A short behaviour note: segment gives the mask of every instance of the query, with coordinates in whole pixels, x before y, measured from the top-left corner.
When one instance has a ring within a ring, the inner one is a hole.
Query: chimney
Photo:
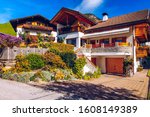
[[[108,19],[108,14],[106,13],[101,14],[103,15],[103,21],[107,21]]]

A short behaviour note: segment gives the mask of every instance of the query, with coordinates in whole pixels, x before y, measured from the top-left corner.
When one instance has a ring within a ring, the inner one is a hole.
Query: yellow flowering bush
[[[63,80],[65,76],[63,72],[59,70],[58,69],[55,73],[55,76],[54,77],[56,81],[59,80]]]
[[[28,61],[25,57],[24,55],[20,54],[21,55],[17,55],[16,58],[16,63],[14,68],[12,69],[16,72],[25,72],[30,71],[30,65]]]

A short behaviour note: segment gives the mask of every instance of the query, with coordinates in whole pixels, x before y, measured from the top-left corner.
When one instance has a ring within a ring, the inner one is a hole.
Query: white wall
[[[71,39],[76,38],[76,48],[80,48],[81,44],[81,38],[83,37],[84,33],[80,32],[74,32],[70,33],[58,35],[58,37],[65,38],[65,41],[64,42],[65,44],[67,39]]]
[[[97,56],[96,61],[97,66],[101,68],[101,72],[104,73],[106,73],[106,63],[105,65],[106,62],[105,57],[98,57]]]
[[[52,31],[51,33],[52,37],[55,37],[55,41],[53,42],[57,42],[57,32],[56,31]]]
[[[17,28],[17,37],[19,37],[19,34],[23,34],[24,33],[24,29],[20,28]]]
[[[85,76],[85,73],[91,72],[91,71],[87,64],[86,64],[83,69],[83,73]]]

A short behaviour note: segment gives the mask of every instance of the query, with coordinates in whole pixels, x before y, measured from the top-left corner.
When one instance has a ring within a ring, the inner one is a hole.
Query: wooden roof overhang
[[[18,25],[22,25],[26,23],[27,22],[38,21],[48,25],[49,27],[53,27],[56,31],[56,26],[55,25],[50,23],[50,22],[51,21],[46,18],[40,15],[32,15],[34,16],[30,16],[22,18],[21,18],[10,20],[10,22],[16,32],[16,29]]]
[[[80,12],[65,8],[63,8],[52,18],[51,23],[55,24],[59,24],[57,23],[64,25],[72,25],[76,20],[85,22],[91,25],[91,26],[95,25],[95,22],[92,21],[86,17],[82,14]]]
[[[147,23],[148,25],[148,20],[141,20],[139,21],[131,22],[119,24],[106,26],[105,27],[101,27],[90,29],[86,29],[85,32],[86,34],[90,33],[97,32],[107,31],[115,29],[119,29],[127,27],[130,27],[138,24]]]
[[[42,31],[49,31],[47,32],[52,31],[53,31],[53,28],[44,26],[35,26],[27,24],[24,24],[22,27],[22,28],[27,29],[37,30]]]

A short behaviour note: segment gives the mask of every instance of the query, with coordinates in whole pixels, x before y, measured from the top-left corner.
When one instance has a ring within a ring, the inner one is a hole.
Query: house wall
[[[105,57],[98,57],[97,56],[96,61],[97,66],[101,68],[101,72],[104,73],[106,73],[106,63],[105,65],[106,62]]]
[[[53,42],[57,42],[57,32],[56,31],[52,31],[51,33],[52,37],[55,37],[55,41]]]
[[[27,29],[22,28],[18,27],[17,28],[17,37],[19,37],[19,34],[22,34],[26,32],[27,31],[28,31],[30,35],[35,35],[36,36],[39,32],[42,36],[46,36],[51,35],[53,37],[55,37],[55,42],[57,42],[57,37],[56,39],[57,35],[57,32],[55,31],[50,32],[46,31],[40,31]]]
[[[100,40],[103,39],[107,39],[108,38],[109,39],[109,43],[113,42],[112,41],[112,38],[123,37],[127,37],[127,42],[129,42],[132,46],[133,44],[133,35],[131,29],[129,33],[120,34],[116,34],[107,36],[102,36],[89,38],[89,40],[95,40],[96,43],[99,43]],[[98,39],[98,42],[97,41]]]
[[[70,33],[58,35],[58,37],[60,37],[65,39],[64,43],[66,43],[67,38],[68,39],[72,39],[75,38],[76,40],[76,48],[80,48],[81,46],[81,39],[84,34],[85,33],[79,32],[74,32]]]
[[[127,40],[125,41],[129,42],[131,47],[132,47],[131,54],[127,56],[130,56],[130,58],[134,59],[134,73],[138,72],[137,71],[136,69],[137,69],[139,61],[136,61],[136,54],[135,50],[137,49],[133,46],[133,42],[134,36],[133,38],[134,32],[132,30],[132,29],[131,27],[128,33],[121,34],[117,34],[106,36],[95,37],[88,39],[91,40],[95,40],[97,44],[97,40],[101,41],[99,40],[107,38],[110,40],[110,44],[112,42],[112,38],[121,37],[127,37]],[[120,52],[116,52],[112,54],[110,53],[112,52],[108,53],[106,54],[108,55],[102,55],[99,53],[98,52],[96,56],[96,53],[92,53],[91,55],[92,57],[96,57],[97,58],[96,61],[97,66],[99,66],[101,68],[102,72],[102,73],[106,73],[106,58],[126,58],[126,55],[120,54],[118,53]]]

